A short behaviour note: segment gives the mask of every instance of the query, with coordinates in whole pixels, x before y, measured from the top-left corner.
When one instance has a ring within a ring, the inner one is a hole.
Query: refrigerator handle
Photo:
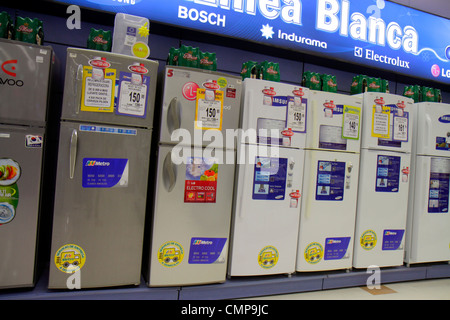
[[[168,106],[167,115],[167,126],[169,130],[171,133],[175,130],[180,128],[180,114],[179,116],[180,111],[178,106],[178,102],[177,97],[174,97],[170,102]]]
[[[244,177],[243,182],[244,180],[244,185],[246,184],[249,178],[250,178],[249,173],[251,171],[252,165],[250,164],[251,165],[242,164],[244,165],[240,165],[242,169],[240,170],[244,169]],[[243,213],[244,193],[246,192],[241,192],[239,196],[240,198],[239,213],[239,217],[241,218],[243,217]]]
[[[82,95],[79,95],[78,90],[78,88],[80,80],[82,80],[83,70],[83,65],[81,64],[79,64],[76,71],[75,78],[75,83],[74,90],[75,94],[74,95],[74,108],[75,114],[79,114],[80,108],[80,102],[79,97]]]
[[[78,134],[76,129],[75,128],[72,132],[71,136],[70,145],[70,164],[69,162],[70,168],[70,179],[73,179],[75,170],[75,166],[76,160],[77,150]]]
[[[167,191],[170,192],[172,191],[176,183],[176,173],[171,157],[171,152],[168,152],[165,158],[163,165],[163,181]]]
[[[426,123],[425,132],[425,136],[423,142],[424,140],[425,144],[428,144],[430,137],[430,132],[432,124],[431,118],[430,118],[429,114],[426,114],[425,119],[426,117],[425,125]],[[426,145],[423,147],[426,148],[430,146]]]

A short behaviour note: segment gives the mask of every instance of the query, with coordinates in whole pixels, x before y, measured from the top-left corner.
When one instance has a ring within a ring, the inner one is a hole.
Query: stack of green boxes
[[[15,24],[12,23],[12,19],[7,12],[3,11],[4,12],[0,12],[0,38],[11,39],[34,44],[42,45],[44,36],[43,27],[43,22],[36,18],[32,19],[27,17],[23,17],[17,16],[15,20]]]
[[[260,63],[253,61],[247,61],[242,64],[241,75],[243,81],[246,78],[250,78],[267,80],[271,81],[280,82],[280,77],[279,64],[277,63],[266,61]]]
[[[105,31],[101,29],[97,29],[91,28],[88,38],[87,43],[87,48],[89,49],[110,52],[112,47],[112,36],[111,31]]]
[[[337,85],[336,76],[332,75],[315,73],[315,72],[307,71],[303,73],[302,82],[302,86],[306,87],[312,90],[332,92],[337,92]]]
[[[351,94],[355,94],[367,92],[378,92],[389,93],[389,84],[388,80],[383,79],[374,77],[370,77],[365,75],[357,75],[353,77],[351,88]]]
[[[429,87],[416,85],[408,85],[410,86],[405,86],[403,94],[405,96],[413,99],[415,103],[420,102],[442,102],[442,98],[440,89],[437,89]]]
[[[181,45],[180,48],[175,48],[173,47],[170,49],[167,61],[167,65],[178,66],[182,66],[196,68],[213,71],[217,71],[217,62],[216,53],[202,52],[196,47]]]

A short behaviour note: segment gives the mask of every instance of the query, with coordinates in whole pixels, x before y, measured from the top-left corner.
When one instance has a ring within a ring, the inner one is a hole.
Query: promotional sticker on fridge
[[[40,260],[36,248],[43,243],[39,237],[40,223],[48,214],[43,208],[47,208],[52,190],[52,159],[43,157],[50,154],[53,147],[48,138],[49,126],[49,113],[54,111],[50,99],[51,81],[53,77],[55,56],[51,47],[41,46],[10,40],[0,39],[0,77],[3,83],[0,87],[0,241],[0,288],[30,287],[34,286]]]
[[[67,53],[66,74],[60,130],[60,137],[56,186],[50,268],[49,288],[66,289],[72,280],[82,288],[104,287],[124,285],[136,285],[140,282],[144,229],[147,199],[148,176],[158,62],[123,55],[91,50],[68,48]]]
[[[238,128],[239,122],[242,80],[238,77],[223,73],[178,66],[166,66],[164,73],[158,157],[155,166],[155,188],[148,256],[145,260],[144,273],[148,286],[177,286],[224,282],[226,278],[231,214],[234,185],[236,146],[236,138],[228,139],[227,131],[235,132]]]
[[[305,157],[305,168],[311,168],[303,174],[303,197],[299,230],[298,247],[296,271],[320,271],[338,269],[350,269],[352,265],[352,258],[358,184],[360,144],[360,134],[363,114],[361,97],[318,91],[311,91],[310,96],[311,103],[308,112],[308,127]]]
[[[405,257],[404,261],[408,264],[441,261],[450,261],[450,216],[449,212],[450,157],[450,104],[423,102],[414,105],[415,123],[415,136],[412,155],[412,177],[409,198]]]
[[[297,246],[298,227],[303,196],[302,191],[302,182],[305,150],[304,151],[307,128],[306,116],[309,105],[309,89],[287,84],[264,80],[246,78],[244,82],[244,91],[242,117],[241,121],[243,133],[247,135],[247,140],[239,140],[237,156],[240,161],[237,168],[235,196],[233,210],[232,237],[228,276],[246,276],[276,274],[290,274],[295,272],[295,262]]]
[[[412,123],[414,116],[412,112],[413,100],[405,97],[392,94],[372,92],[362,94],[364,111],[362,129],[360,171],[354,248],[353,267],[358,268],[365,268],[372,264],[381,267],[402,265],[405,246],[405,236],[408,195],[410,183],[412,136]]]

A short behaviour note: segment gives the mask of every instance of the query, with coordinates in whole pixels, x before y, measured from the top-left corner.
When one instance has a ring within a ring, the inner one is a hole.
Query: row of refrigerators
[[[450,260],[449,182],[450,178],[450,105],[438,103],[413,103],[412,99],[392,94],[368,93],[353,96],[309,90],[304,87],[255,79],[246,79],[222,73],[168,65],[157,82],[158,62],[103,52],[68,48],[57,152],[52,159],[44,159],[51,110],[48,106],[53,52],[51,48],[0,40],[0,59],[2,63],[0,113],[0,288],[33,286],[35,279],[36,250],[46,251],[36,240],[39,229],[51,233],[48,288],[65,289],[76,274],[83,288],[139,284],[142,271],[149,286],[179,286],[223,282],[227,276],[251,276],[342,269],[393,266],[412,263]],[[53,210],[40,212],[40,205],[50,199]],[[42,225],[43,217],[52,217],[52,229]],[[54,188],[50,177],[56,171]],[[52,194],[40,192],[48,188]]]

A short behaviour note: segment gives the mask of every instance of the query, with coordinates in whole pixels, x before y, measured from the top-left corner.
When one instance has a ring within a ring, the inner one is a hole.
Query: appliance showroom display
[[[363,94],[363,117],[360,161],[359,188],[358,193],[353,262],[353,268],[366,268],[372,264],[381,267],[402,265],[403,261],[408,197],[410,181],[412,137],[412,125],[413,117],[412,110],[413,100],[402,96],[386,93],[371,92]]]
[[[0,230],[0,288],[31,287],[35,284],[38,230],[41,215],[41,208],[45,200],[43,196],[44,186],[50,186],[53,181],[49,180],[50,172],[44,172],[44,157],[47,153],[49,145],[47,140],[49,107],[49,97],[52,75],[54,54],[51,47],[35,45],[17,41],[0,39],[0,62],[2,66],[0,74],[3,83],[0,87]]]
[[[160,132],[153,212],[153,219],[149,257],[144,268],[144,275],[149,286],[177,286],[224,282],[226,278],[230,225],[234,185],[235,163],[235,138],[225,139],[228,132],[236,133],[239,123],[242,80],[238,77],[223,73],[178,66],[166,66],[164,72]]]
[[[308,131],[306,136],[305,169],[303,180],[303,197],[301,210],[296,271],[320,271],[338,269],[350,269],[352,265],[352,258],[354,237],[360,153],[360,130],[362,119],[362,97],[311,90],[310,95],[310,104],[307,116]]]
[[[67,48],[66,74],[61,121],[52,241],[50,263],[49,288],[67,288],[68,277],[75,277],[74,282],[79,281],[82,288],[101,287],[139,284],[141,279],[141,268],[146,207],[149,163],[158,62],[117,54],[83,49]]]
[[[294,273],[296,260],[298,229],[300,215],[306,132],[306,118],[308,105],[309,89],[283,83],[247,78],[244,82],[244,92],[241,123],[245,140],[241,137],[237,150],[238,164],[233,218],[232,223],[232,244],[228,272],[228,276],[245,276]]]
[[[450,223],[449,200],[450,164],[450,104],[427,102],[414,104],[414,140],[411,164],[413,170],[411,174],[411,184],[409,196],[409,200],[406,239],[405,260],[406,264],[426,262],[450,261]]]

